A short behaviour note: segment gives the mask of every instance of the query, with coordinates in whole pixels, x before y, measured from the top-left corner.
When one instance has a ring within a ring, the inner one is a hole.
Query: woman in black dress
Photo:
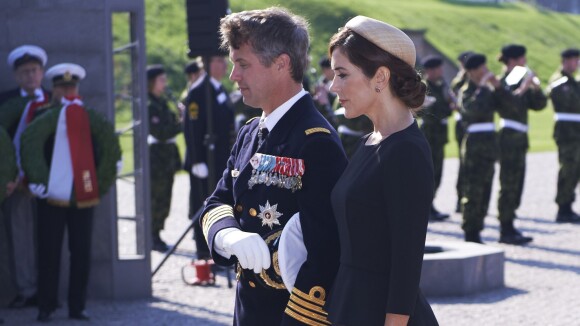
[[[427,88],[414,68],[416,55],[413,43],[402,31],[388,24],[366,17],[358,16],[349,21],[331,40],[329,50],[335,75],[330,91],[336,92],[348,118],[367,115],[373,123],[374,131],[363,138],[346,169],[332,191],[332,204],[337,221],[341,248],[341,264],[328,305],[330,319],[334,324],[354,326],[363,325],[437,325],[437,321],[428,303],[419,290],[419,285],[428,218],[433,194],[434,180],[430,149],[414,118],[414,110],[422,105]]]

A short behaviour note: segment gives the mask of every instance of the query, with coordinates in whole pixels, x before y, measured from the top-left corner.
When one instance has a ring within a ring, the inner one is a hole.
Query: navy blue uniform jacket
[[[307,94],[300,98],[278,122],[268,135],[261,147],[255,150],[259,119],[250,120],[241,128],[222,177],[215,191],[208,199],[201,222],[215,262],[222,265],[230,265],[237,261],[235,256],[226,259],[215,252],[213,245],[215,234],[224,228],[235,227],[247,232],[258,233],[264,238],[280,230],[295,213],[299,212],[304,242],[308,253],[307,260],[301,267],[291,294],[285,289],[264,288],[258,289],[249,288],[242,277],[238,285],[235,325],[261,325],[326,324],[326,314],[322,309],[338,268],[340,252],[336,225],[330,202],[330,193],[348,162],[338,137],[334,130],[314,106],[311,96]],[[294,192],[288,189],[258,184],[249,189],[248,181],[252,173],[250,159],[256,151],[260,153],[304,160],[305,170],[302,180],[303,188]],[[271,205],[277,205],[277,211],[283,214],[279,217],[280,225],[263,226],[261,220],[256,214],[267,202]],[[250,301],[254,301],[261,306],[259,311],[255,311]],[[277,260],[273,259],[271,269],[277,267]],[[243,270],[242,276],[253,273],[249,270]],[[281,307],[277,306],[277,301],[284,301]],[[305,310],[309,307],[315,311]]]

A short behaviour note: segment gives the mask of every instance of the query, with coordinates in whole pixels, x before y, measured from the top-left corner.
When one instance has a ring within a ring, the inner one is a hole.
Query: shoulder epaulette
[[[551,83],[550,83],[549,87],[552,89],[553,89],[567,82],[568,81],[568,77],[566,76],[564,76],[556,80]]]
[[[329,130],[325,128],[319,127],[315,127],[317,128],[312,128],[305,130],[305,134],[308,135],[315,133],[323,132],[324,133],[331,134],[330,130]]]
[[[248,122],[247,120],[245,124],[247,125],[253,121],[254,120],[260,117],[255,116],[257,117],[254,117],[248,120]]]

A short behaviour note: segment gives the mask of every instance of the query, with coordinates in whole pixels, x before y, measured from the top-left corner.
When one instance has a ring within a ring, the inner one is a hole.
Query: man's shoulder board
[[[326,129],[328,128],[317,127],[316,128],[312,128],[305,130],[305,134],[308,135],[316,133],[324,133],[331,134],[330,130]]]

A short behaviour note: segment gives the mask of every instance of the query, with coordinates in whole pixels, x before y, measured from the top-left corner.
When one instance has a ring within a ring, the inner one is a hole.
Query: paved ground
[[[485,293],[463,297],[441,298],[429,298],[441,325],[580,325],[580,225],[560,225],[553,222],[557,206],[552,202],[555,195],[557,160],[555,153],[529,154],[527,179],[522,206],[518,212],[520,219],[516,225],[526,234],[534,237],[534,242],[526,247],[515,247],[497,243],[498,227],[496,216],[497,181],[494,186],[494,192],[483,238],[489,245],[504,248],[506,257],[505,274],[505,288]],[[93,324],[114,325],[230,325],[232,317],[234,290],[227,288],[225,277],[219,275],[216,287],[192,287],[184,285],[181,279],[181,268],[188,264],[194,253],[193,241],[189,240],[182,244],[153,280],[153,298],[146,300],[123,302],[90,301],[88,307],[93,317]],[[188,225],[186,198],[187,192],[176,191],[167,227],[162,236],[174,242]],[[457,167],[457,159],[450,159],[445,162],[444,180],[435,203],[441,211],[450,212],[454,209],[456,198],[454,187]],[[461,215],[453,214],[449,221],[430,224],[428,240],[440,240],[463,241],[460,227]],[[37,312],[33,309],[15,311],[0,308],[0,317],[4,317],[6,325],[20,325],[33,324]],[[66,309],[60,309],[55,315],[55,324],[71,325],[84,323],[73,323],[66,319]],[[176,179],[175,189],[188,189],[188,180],[184,175]],[[152,258],[154,267],[163,256],[155,252]],[[576,203],[575,210],[580,212],[580,203]]]

